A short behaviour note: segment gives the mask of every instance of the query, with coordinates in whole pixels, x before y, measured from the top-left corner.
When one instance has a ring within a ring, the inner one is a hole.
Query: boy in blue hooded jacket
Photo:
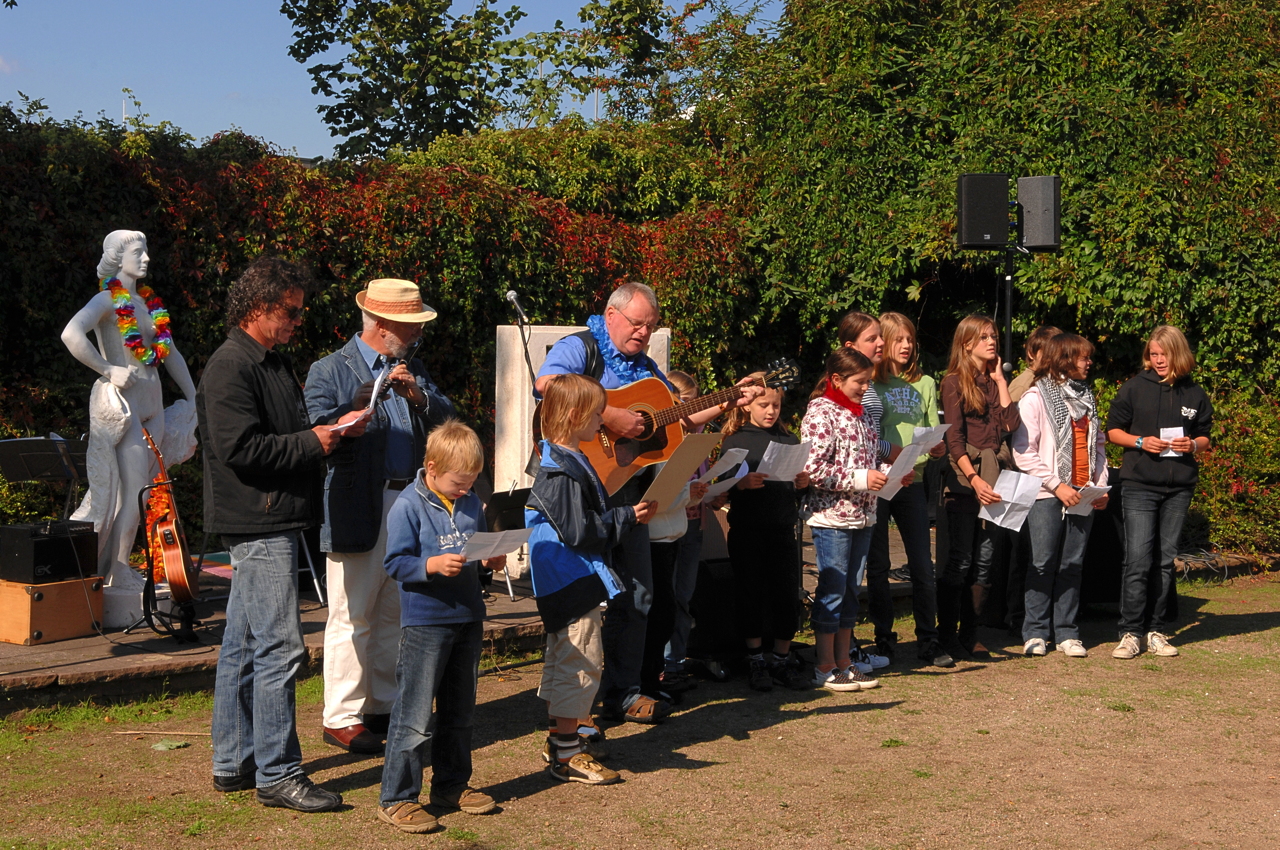
[[[427,441],[424,465],[412,487],[405,488],[389,512],[385,569],[400,585],[402,631],[396,673],[398,693],[390,718],[378,818],[407,833],[423,833],[438,830],[438,821],[419,804],[424,765],[432,767],[431,805],[480,815],[496,808],[493,798],[468,786],[472,774],[471,739],[485,609],[476,565],[463,559],[461,549],[471,534],[486,530],[483,506],[471,488],[483,465],[483,449],[475,431],[455,420],[448,420],[432,431]],[[483,562],[493,570],[505,567],[505,555]]]
[[[540,414],[545,439],[540,445],[540,467],[526,507],[526,524],[532,531],[529,542],[530,564],[536,603],[547,634],[544,671],[537,695],[546,701],[555,729],[548,746],[549,772],[555,779],[596,785],[616,783],[621,777],[583,749],[584,743],[579,734],[580,719],[589,717],[602,672],[601,604],[624,591],[609,564],[610,553],[625,531],[638,523],[648,523],[657,505],[647,501],[632,507],[610,508],[604,487],[586,457],[577,450],[580,443],[594,438],[599,430],[607,396],[597,380],[579,374],[554,375],[545,390]]]

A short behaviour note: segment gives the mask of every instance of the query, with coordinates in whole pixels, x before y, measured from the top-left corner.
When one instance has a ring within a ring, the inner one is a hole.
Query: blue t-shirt
[[[536,377],[560,374],[584,374],[587,363],[586,348],[583,340],[574,334],[560,339],[550,350]],[[627,385],[609,368],[608,358],[602,356],[604,369],[599,381],[606,390],[617,389]],[[655,376],[671,386],[663,373],[655,365]],[[639,363],[648,356],[643,352],[628,359]]]

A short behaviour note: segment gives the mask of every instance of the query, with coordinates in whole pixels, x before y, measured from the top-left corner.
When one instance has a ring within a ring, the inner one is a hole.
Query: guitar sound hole
[[[648,440],[654,435],[655,427],[653,416],[651,412],[644,410],[636,411],[642,417],[643,423],[643,432],[633,439],[643,442]]]

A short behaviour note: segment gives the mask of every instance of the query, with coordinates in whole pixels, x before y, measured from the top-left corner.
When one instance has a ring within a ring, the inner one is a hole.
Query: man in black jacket
[[[333,425],[310,427],[301,387],[287,357],[273,350],[288,341],[302,320],[303,302],[310,281],[304,270],[280,259],[260,258],[249,267],[228,293],[228,340],[210,357],[197,391],[197,410],[203,447],[205,530],[224,536],[234,572],[216,678],[212,726],[214,787],[223,793],[255,788],[262,804],[308,812],[331,810],[341,804],[341,796],[315,786],[302,772],[295,714],[295,681],[305,653],[297,597],[297,564],[302,530],[318,522],[318,506],[314,494],[323,458],[339,443],[345,422],[353,422],[344,432],[352,437],[364,430],[359,412],[352,412]]]

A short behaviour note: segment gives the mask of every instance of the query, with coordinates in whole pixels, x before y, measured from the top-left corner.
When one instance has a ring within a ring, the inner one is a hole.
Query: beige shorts
[[[537,696],[549,702],[549,713],[551,717],[588,718],[600,682],[603,663],[602,628],[602,610],[597,606],[588,613],[570,623],[562,630],[548,633],[543,673]]]

